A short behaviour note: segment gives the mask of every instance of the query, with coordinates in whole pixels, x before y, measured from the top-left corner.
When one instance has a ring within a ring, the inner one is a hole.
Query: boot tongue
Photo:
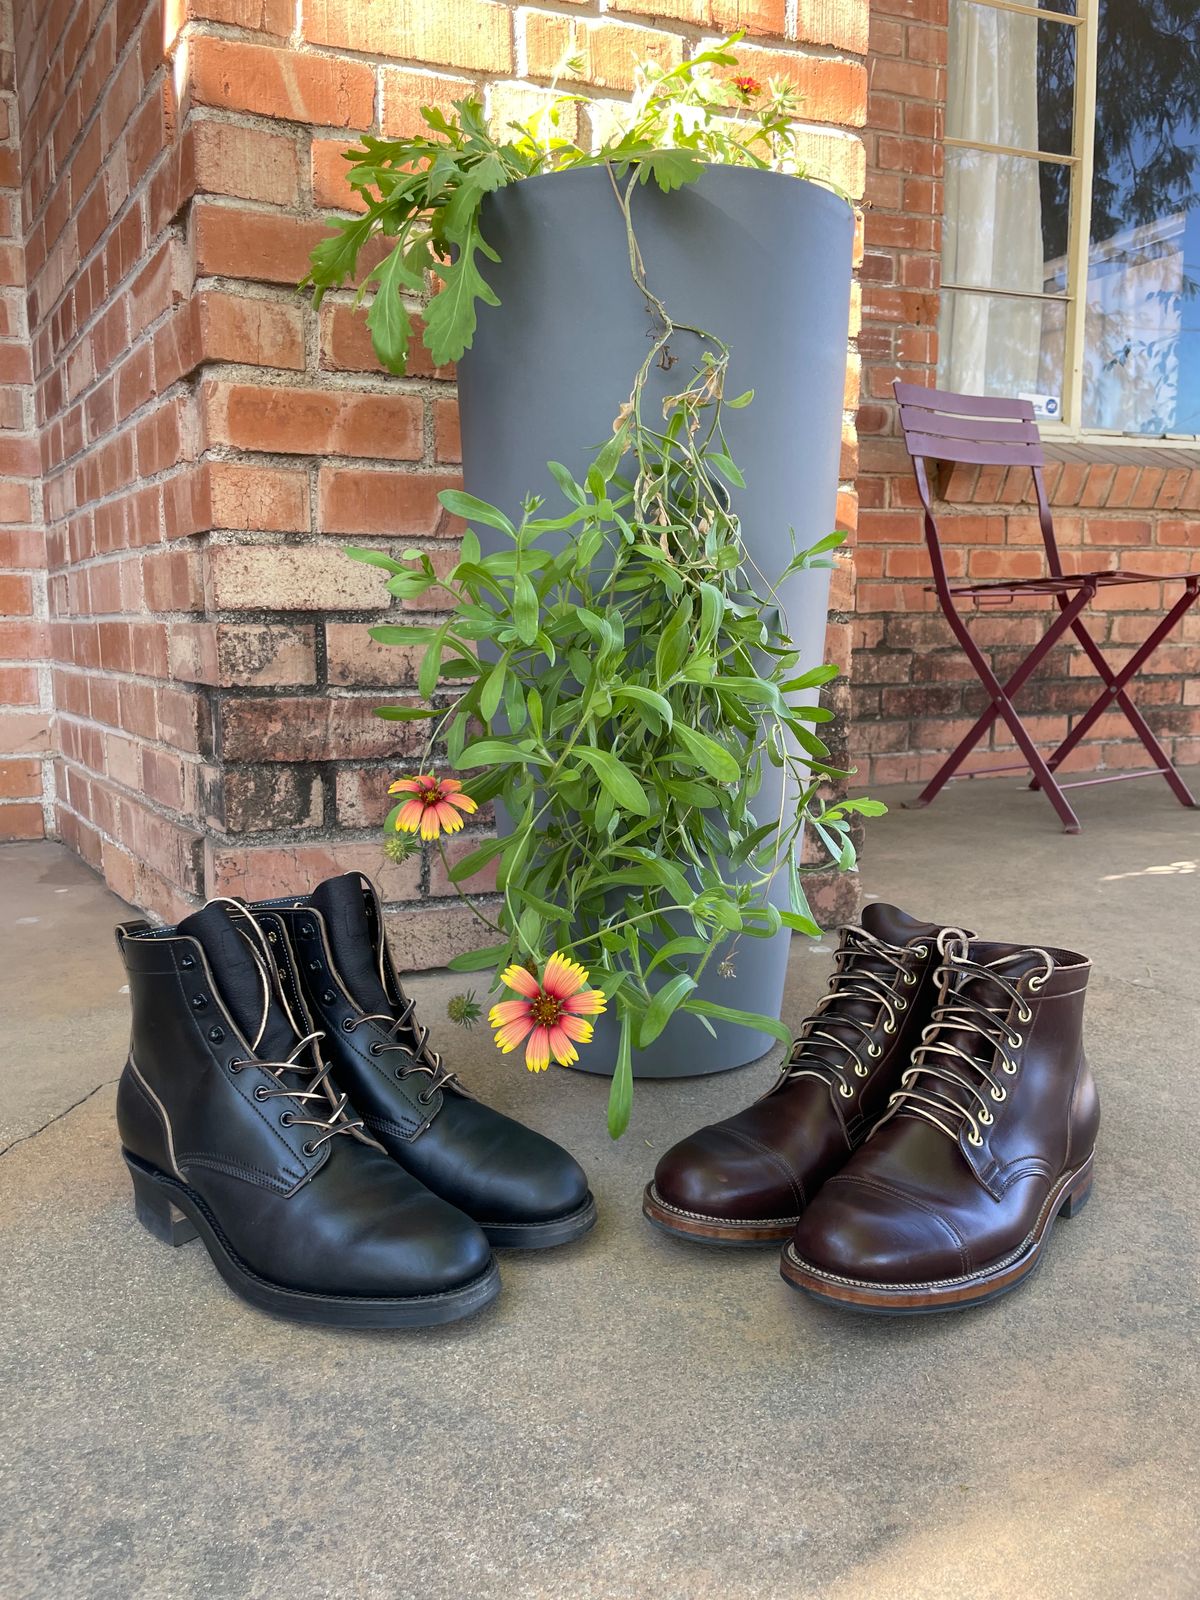
[[[382,938],[382,929],[373,928],[361,877],[354,872],[324,881],[311,893],[310,903],[325,921],[334,964],[352,998],[365,1012],[393,1014],[394,1008],[380,976],[378,939]]]
[[[265,988],[261,966],[255,958],[256,938],[249,928],[244,935],[224,905],[211,904],[180,922],[179,933],[193,938],[202,946],[221,998],[249,1045],[259,1038],[255,1053],[261,1060],[286,1061],[299,1037],[280,998],[272,958],[266,953],[259,958],[269,964],[270,982]],[[267,1008],[264,1027],[264,1002]]]

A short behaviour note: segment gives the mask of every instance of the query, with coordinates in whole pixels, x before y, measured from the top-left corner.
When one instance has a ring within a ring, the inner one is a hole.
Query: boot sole
[[[760,1222],[749,1219],[732,1220],[681,1210],[664,1201],[651,1181],[643,1192],[642,1213],[655,1227],[676,1237],[702,1243],[731,1247],[753,1247],[789,1240],[800,1217],[770,1219]]]
[[[155,1238],[176,1248],[199,1236],[224,1282],[240,1297],[255,1308],[293,1321],[345,1328],[396,1328],[437,1326],[474,1314],[496,1297],[500,1288],[500,1273],[494,1260],[482,1276],[456,1289],[425,1295],[397,1297],[366,1297],[331,1295],[295,1290],[264,1279],[237,1256],[202,1198],[183,1184],[122,1151],[133,1182],[136,1217]]]
[[[930,1282],[887,1285],[834,1275],[803,1260],[790,1243],[781,1254],[780,1272],[786,1282],[820,1302],[837,1308],[875,1315],[920,1315],[959,1310],[986,1303],[1014,1289],[1037,1269],[1052,1223],[1060,1216],[1070,1218],[1078,1214],[1090,1197],[1094,1160],[1090,1157],[1080,1168],[1063,1176],[1051,1191],[1029,1236],[1015,1252],[986,1268],[961,1277]]]
[[[585,1202],[575,1211],[559,1218],[537,1223],[478,1223],[491,1245],[496,1247],[534,1250],[550,1248],[571,1242],[587,1234],[597,1222],[597,1210],[594,1198],[589,1193]]]

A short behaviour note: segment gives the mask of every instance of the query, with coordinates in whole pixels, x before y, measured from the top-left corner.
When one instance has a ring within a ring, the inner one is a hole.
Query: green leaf
[[[480,713],[489,724],[499,708],[510,654],[506,651],[499,658],[485,680],[480,697]]]
[[[437,707],[396,707],[387,706],[374,708],[374,715],[384,720],[393,721],[407,721],[433,718],[441,714],[441,709]]]
[[[409,646],[429,643],[439,630],[427,624],[400,625],[394,624],[383,624],[368,627],[369,636],[375,641],[386,645]]]
[[[541,759],[535,754],[516,745],[498,740],[485,740],[472,743],[463,752],[455,766],[465,769],[494,766],[539,764]]]
[[[632,1019],[627,1011],[622,1018],[616,1065],[611,1085],[607,1116],[608,1130],[612,1140],[619,1139],[628,1127],[632,1110],[633,1088],[631,1051],[632,1035]]]
[[[651,152],[642,157],[639,166],[639,181],[644,185],[651,177],[665,193],[697,180],[702,173],[704,164],[698,155],[689,151],[677,149],[666,149]]]
[[[438,498],[443,507],[454,515],[471,522],[478,522],[498,529],[515,538],[516,530],[511,521],[500,510],[475,496],[459,490],[444,490],[439,493]]]
[[[450,882],[457,883],[472,876],[486,866],[503,850],[505,843],[504,839],[494,839],[488,841],[454,863],[449,870]]]
[[[696,988],[696,981],[687,974],[679,974],[671,979],[655,993],[642,1019],[639,1034],[639,1048],[647,1048],[661,1033],[682,1000]]]
[[[377,280],[377,287],[366,317],[376,355],[389,371],[401,375],[406,371],[408,347],[411,331],[411,318],[401,296],[402,288],[418,295],[424,287],[421,273],[412,269],[407,261],[405,244],[400,242],[372,274]]]
[[[423,697],[427,700],[431,699],[436,687],[440,673],[443,647],[452,618],[448,618],[438,630],[427,648],[418,673],[418,688]]]
[[[675,736],[695,764],[706,771],[719,782],[736,782],[742,774],[739,763],[731,753],[710,737],[686,726],[682,723],[676,723],[674,731]]]
[[[739,409],[743,408],[751,403],[756,391],[752,388],[734,398],[726,400],[725,403],[730,409]]]
[[[425,342],[436,367],[459,361],[472,342],[477,325],[476,302],[481,300],[490,306],[498,306],[499,299],[481,275],[475,260],[476,250],[481,248],[488,253],[479,233],[477,220],[465,229],[456,258],[441,263],[438,268],[444,286],[428,303],[425,314]]]
[[[448,963],[449,969],[458,972],[475,972],[497,965],[509,952],[509,944],[498,944],[455,956]]]
[[[726,479],[729,483],[738,488],[745,488],[745,480],[740,470],[728,455],[722,452],[709,452],[705,459],[713,465]]]
[[[691,998],[685,1002],[684,1009],[698,1015],[728,1022],[767,1033],[790,1047],[792,1040],[791,1031],[779,1020],[762,1014],[744,1011],[710,1002]]]
[[[786,693],[805,690],[825,684],[839,675],[839,668],[830,662],[812,669],[779,685],[780,690]]]
[[[669,729],[673,726],[673,712],[669,701],[663,696],[652,690],[636,684],[623,684],[613,690],[613,701],[623,700],[630,701],[651,711],[655,716],[654,728],[664,725]]]
[[[394,575],[403,573],[408,569],[381,551],[351,547],[345,547],[343,553],[352,560],[382,569]]]
[[[657,950],[646,969],[647,978],[661,964],[673,960],[680,955],[703,955],[709,947],[707,942],[693,936],[681,936],[669,941]]]
[[[630,770],[613,753],[588,746],[577,746],[572,754],[591,767],[604,787],[623,810],[647,818],[651,813],[650,801],[642,785]]]
[[[522,643],[528,646],[533,645],[537,637],[540,608],[536,591],[530,578],[524,573],[518,573],[514,581],[513,600],[513,615],[515,628]]]

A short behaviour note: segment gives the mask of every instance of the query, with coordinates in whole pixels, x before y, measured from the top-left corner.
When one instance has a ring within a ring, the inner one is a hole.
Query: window
[[[1077,431],[1160,437],[1200,435],[1200,0],[951,0],[939,381],[944,388],[1033,398],[1041,418]]]

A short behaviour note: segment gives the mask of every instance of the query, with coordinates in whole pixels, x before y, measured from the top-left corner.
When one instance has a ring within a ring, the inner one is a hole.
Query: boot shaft
[[[209,907],[177,928],[154,928],[142,921],[119,926],[117,940],[128,978],[132,1015],[130,1054],[118,1089],[117,1118],[124,1148],[178,1177],[195,1165],[215,1168],[287,1194],[308,1180],[329,1158],[326,1142],[313,1149],[313,1105],[305,1084],[319,1077],[319,1063],[301,1058],[295,1074],[282,1078],[279,1069],[310,1030],[306,1013],[277,989],[273,966],[254,960],[222,909]],[[334,1099],[325,1091],[326,1117],[334,1112]],[[291,1087],[297,1096],[279,1092]]]

